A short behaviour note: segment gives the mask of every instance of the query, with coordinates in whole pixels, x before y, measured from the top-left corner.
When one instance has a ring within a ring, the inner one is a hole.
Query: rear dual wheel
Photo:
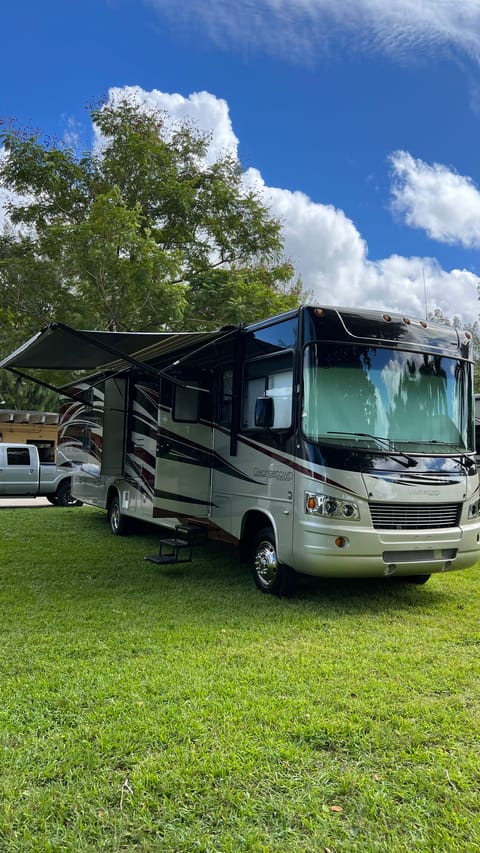
[[[108,520],[112,534],[119,536],[128,535],[129,519],[121,513],[119,494],[115,494],[111,501],[108,510]]]

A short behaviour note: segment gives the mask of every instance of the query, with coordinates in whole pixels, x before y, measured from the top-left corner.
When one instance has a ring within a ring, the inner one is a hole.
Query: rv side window
[[[220,378],[220,391],[219,414],[219,424],[226,427],[230,427],[231,423],[232,410],[233,392],[233,370],[230,368],[223,372]]]
[[[272,429],[288,429],[292,423],[293,357],[291,351],[276,357],[263,359],[247,363],[245,370],[242,427],[246,429],[255,429],[255,404],[258,397],[266,396],[273,398],[274,410],[274,419]]]
[[[174,393],[174,399],[172,415],[174,421],[181,422],[197,422],[199,419],[199,413],[200,393],[192,388],[185,388],[181,386],[175,386]],[[198,385],[198,382],[190,380],[188,385],[193,386]]]

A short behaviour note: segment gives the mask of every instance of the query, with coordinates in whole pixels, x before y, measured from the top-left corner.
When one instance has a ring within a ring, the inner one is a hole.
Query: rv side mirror
[[[274,420],[274,403],[273,398],[264,396],[256,399],[255,406],[255,426],[267,429],[269,429],[273,426]]]

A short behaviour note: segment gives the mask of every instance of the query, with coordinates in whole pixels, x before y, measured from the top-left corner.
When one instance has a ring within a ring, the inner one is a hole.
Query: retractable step
[[[158,555],[153,555],[145,556],[144,560],[159,564],[174,564],[188,562],[192,561],[193,548],[206,544],[208,539],[208,530],[207,525],[188,522],[176,525],[173,531],[173,535],[160,539]],[[164,548],[168,550],[164,554]]]

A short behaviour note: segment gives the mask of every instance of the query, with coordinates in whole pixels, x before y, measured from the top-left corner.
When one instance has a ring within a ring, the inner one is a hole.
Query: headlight
[[[469,505],[468,515],[469,519],[473,519],[477,518],[480,514],[480,502],[478,499],[477,501]]]
[[[321,494],[307,492],[305,495],[305,510],[307,514],[313,514],[331,518],[350,520],[360,520],[360,515],[358,505],[352,501],[347,501],[331,497]]]

